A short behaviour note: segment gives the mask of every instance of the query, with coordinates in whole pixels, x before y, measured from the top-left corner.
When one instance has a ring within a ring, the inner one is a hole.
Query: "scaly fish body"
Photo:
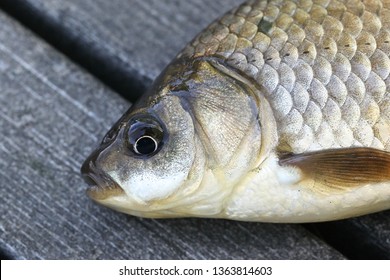
[[[148,93],[123,116],[106,136],[101,145],[85,162],[82,171],[92,186],[89,190],[90,196],[100,203],[126,213],[146,217],[208,217],[255,221],[284,222],[302,222],[332,220],[365,214],[390,208],[390,0],[346,1],[323,0],[289,1],[273,0],[267,1],[248,1],[209,26],[192,41],[162,73]]]

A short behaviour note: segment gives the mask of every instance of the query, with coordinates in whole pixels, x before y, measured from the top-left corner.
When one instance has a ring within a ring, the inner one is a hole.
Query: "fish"
[[[180,218],[190,217],[228,219],[253,222],[298,223],[338,220],[390,209],[390,0],[384,0],[267,0],[249,0],[216,20],[194,38],[157,77],[150,88],[112,127],[81,167],[82,176],[89,185],[87,193],[91,199],[102,205],[130,215],[148,218]]]

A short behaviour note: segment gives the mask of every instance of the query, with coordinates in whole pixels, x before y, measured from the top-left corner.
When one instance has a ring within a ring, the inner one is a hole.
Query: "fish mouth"
[[[113,196],[118,196],[124,194],[124,190],[107,174],[102,173],[97,170],[92,161],[84,163],[81,169],[82,176],[84,180],[88,185],[87,194],[90,198],[96,201],[99,201],[107,199]]]

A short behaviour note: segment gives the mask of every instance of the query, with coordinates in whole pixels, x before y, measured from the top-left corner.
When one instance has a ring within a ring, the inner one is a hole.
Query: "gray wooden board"
[[[147,86],[179,50],[198,32],[212,20],[242,0],[218,0],[214,1],[198,0],[187,1],[171,0],[162,1],[156,0],[135,0],[129,1],[113,0],[109,1],[101,0],[70,0],[66,1],[56,0],[2,0],[0,5],[37,32],[47,40],[66,53],[113,88],[118,89],[120,93],[130,99],[141,94],[140,90]],[[388,233],[390,229],[390,211],[372,217],[368,216],[334,223],[327,223],[308,226],[312,231],[317,233],[352,258],[390,258],[390,240]],[[103,74],[99,72],[102,67],[107,71]],[[346,232],[353,236],[345,236]],[[129,85],[122,88],[122,84]]]
[[[4,0],[0,5],[9,2],[15,6],[19,2],[33,7],[41,19],[50,18],[46,23],[52,23],[58,30],[59,34],[72,35],[61,39],[63,45],[71,45],[68,40],[80,40],[78,46],[82,46],[86,49],[90,49],[98,62],[108,59],[119,68],[123,68],[123,72],[131,79],[137,71],[146,75],[144,83],[152,79],[181,47],[190,38],[218,14],[223,12],[232,6],[234,1],[212,2],[204,11],[204,1],[186,2],[185,6],[181,1],[141,1],[124,2],[114,1],[110,2],[110,7],[105,6],[106,1],[83,1],[77,0],[65,1],[8,1]],[[359,234],[353,247],[358,247],[362,244],[371,244],[383,251],[380,255],[389,251],[389,240],[384,233],[389,229],[388,212],[384,212],[383,218],[375,219],[360,218],[344,222],[349,229],[356,229]],[[326,228],[329,235],[343,237],[345,233],[339,231],[344,229],[331,223]],[[365,235],[362,228],[372,228],[370,235]],[[180,25],[181,29],[175,28],[173,34],[170,26]],[[154,64],[159,58],[164,60],[160,63]],[[162,20],[171,24],[160,24]],[[157,47],[152,44],[159,44],[163,47]],[[123,43],[118,45],[118,38]],[[364,245],[360,250],[367,249]],[[175,40],[171,39],[172,33]],[[184,16],[185,20],[179,20]],[[332,243],[336,245],[341,242]],[[223,3],[222,8],[218,7]],[[324,226],[320,226],[320,231]],[[141,24],[141,28],[137,28]]]
[[[136,0],[128,1],[114,0],[110,1],[82,0],[27,0],[26,2],[42,17],[49,18],[48,22],[59,26],[60,30],[67,30],[66,34],[72,34],[71,38],[76,38],[80,41],[79,45],[96,51],[96,57],[103,61],[109,60],[115,65],[111,68],[119,68],[131,78],[136,72],[138,77],[145,77],[144,83],[154,79],[181,48],[209,23],[220,15],[243,1],[239,0],[219,0],[215,1],[197,0],[188,1],[172,0],[167,1],[151,0]],[[324,237],[331,236],[325,239],[342,251],[350,258],[390,258],[390,239],[386,234],[390,229],[390,212],[386,211],[378,218],[373,219],[365,217],[334,223],[319,224],[307,227]],[[139,94],[134,92],[120,92],[128,98]],[[346,231],[354,235],[349,238],[345,236]],[[107,83],[111,85],[111,80],[108,76]],[[369,233],[364,230],[368,228],[372,229]],[[342,242],[345,238],[350,242]]]
[[[201,0],[184,1],[178,0],[133,0],[129,1],[117,0],[66,0],[1,0],[0,7],[8,11],[66,54],[71,57],[101,79],[107,84],[131,100],[140,95],[145,87],[139,84],[149,84],[161,71],[184,45],[213,20],[241,2],[243,0],[215,0],[211,1]]]
[[[309,228],[320,236],[330,244],[341,251],[344,255],[358,259],[390,259],[390,211],[381,211],[383,212],[376,213],[362,217],[355,218],[339,221],[306,225],[306,228]]]
[[[66,58],[0,11],[0,134],[0,248],[8,257],[24,259],[218,259],[339,259],[343,256],[299,225],[247,223],[219,220],[195,219],[157,220],[142,219],[121,214],[99,206],[90,201],[85,194],[86,187],[79,174],[79,167],[84,159],[109,127],[130,104],[108,89],[83,70],[71,63]]]

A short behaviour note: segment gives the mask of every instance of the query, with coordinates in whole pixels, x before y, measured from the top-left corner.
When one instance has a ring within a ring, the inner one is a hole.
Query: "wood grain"
[[[53,59],[73,69],[67,60],[71,59],[96,77],[102,82],[129,100],[135,100],[178,51],[197,33],[212,20],[242,0],[217,0],[213,1],[197,0],[188,1],[170,0],[163,1],[153,0],[112,1],[98,0],[1,0],[0,7],[67,56],[60,59],[58,54],[47,57],[46,53],[38,52],[43,65],[54,63]],[[390,211],[342,221],[307,225],[304,226],[350,258],[390,258]],[[100,117],[104,123],[96,123],[89,118],[85,123],[76,121],[83,130],[87,124],[91,126],[89,134],[97,139],[120,113],[116,107],[117,103],[109,90],[96,100],[92,97],[101,85],[95,82],[83,82],[85,73],[78,69],[72,78],[52,77],[53,81],[59,88],[78,93],[72,97]],[[295,251],[268,255],[265,241],[260,245],[254,244],[265,235],[265,240],[272,234],[278,236],[270,247],[277,246],[278,240],[290,229],[273,225],[256,225],[222,221],[206,221],[190,220],[189,225],[193,226],[198,223],[204,226],[212,225],[218,227],[225,226],[235,232],[237,227],[250,227],[254,235],[242,235],[246,238],[257,237],[256,242],[236,245],[258,247],[252,255],[261,258],[283,258],[283,253],[286,257],[297,258],[303,257]],[[80,207],[86,207],[96,215],[97,222],[102,219],[114,219],[118,224],[114,228],[118,230],[122,222],[134,219],[99,208],[89,202],[82,194],[84,185],[77,179],[72,179],[78,191]],[[92,148],[94,141],[77,143],[83,152],[76,155],[78,164]],[[10,172],[7,160],[4,164],[10,181],[14,180],[20,166],[16,165],[14,173]],[[36,50],[31,50],[28,55],[25,49],[32,45],[20,46],[20,55],[36,56]],[[17,135],[15,142],[22,141],[17,137],[26,137],[15,132],[7,132],[8,141],[13,142],[13,135]],[[174,230],[182,221],[164,221],[163,223]],[[184,255],[170,250],[168,254],[162,255],[156,254],[156,258],[169,256]],[[152,249],[136,255],[140,257],[153,257]],[[233,232],[228,237],[235,241],[241,241]],[[20,87],[14,85],[12,90],[15,94],[21,91]],[[114,257],[115,253],[112,252],[96,256]],[[294,229],[307,234],[301,227],[294,226]],[[225,235],[224,231],[218,231],[214,238],[218,239],[218,234]],[[74,176],[78,176],[77,167],[74,165]],[[53,71],[47,70],[43,75],[51,75]],[[50,159],[53,155],[48,151],[45,156]],[[196,247],[199,240],[195,238],[192,242]],[[7,85],[0,85],[8,88],[12,84],[9,80]],[[46,166],[44,160],[40,157],[41,165]],[[76,148],[66,145],[68,151]],[[18,184],[4,181],[14,187]],[[223,246],[217,251],[229,250]],[[110,112],[100,113],[110,107]],[[49,131],[59,130],[49,126]],[[309,249],[304,249],[301,254],[306,254]],[[1,42],[9,42],[7,36]],[[19,36],[26,37],[24,30]],[[64,201],[69,198],[68,194],[63,197]],[[231,258],[243,256],[233,254]],[[80,89],[88,91],[87,96]],[[26,170],[25,177],[31,175]],[[212,242],[206,244],[214,248]],[[309,254],[306,258],[311,258],[314,254]],[[3,248],[9,246],[5,241]],[[52,49],[47,53],[56,53]],[[166,235],[166,243],[170,240]],[[321,256],[317,252],[313,256]],[[265,232],[258,229],[266,228]],[[257,250],[267,253],[260,254]],[[8,237],[13,236],[14,230]],[[21,39],[14,39],[21,43]],[[282,241],[281,246],[286,246]]]
[[[213,20],[241,2],[243,0],[216,0],[212,1],[198,0],[187,1],[173,0],[134,0],[130,1],[114,0],[71,0],[67,1],[57,0],[1,0],[0,6],[37,33],[66,55],[84,67],[90,72],[129,100],[134,101],[180,50],[199,32]]]
[[[0,248],[7,257],[22,259],[235,259],[339,259],[344,257],[299,225],[281,225],[254,223],[242,223],[219,220],[184,219],[172,220],[147,220],[128,216],[97,206],[85,196],[85,185],[80,178],[79,171],[80,164],[110,126],[130,104],[91,76],[6,15],[0,14],[0,101],[0,131],[2,136],[0,142]]]

